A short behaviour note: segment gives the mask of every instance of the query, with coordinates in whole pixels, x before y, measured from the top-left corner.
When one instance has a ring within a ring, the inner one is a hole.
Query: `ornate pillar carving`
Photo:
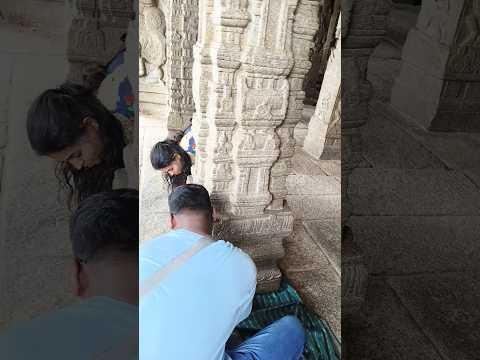
[[[313,37],[318,28],[318,11],[319,1],[305,0],[260,1],[232,0],[228,1],[212,0],[200,0],[199,7],[200,14],[199,39],[195,48],[194,81],[193,85],[196,110],[194,117],[194,131],[197,141],[197,154],[194,172],[195,180],[202,183],[209,189],[215,206],[222,214],[222,223],[214,229],[218,236],[235,243],[248,252],[257,264],[260,290],[272,290],[278,287],[282,276],[275,263],[285,254],[281,242],[293,229],[293,217],[285,202],[286,191],[285,182],[294,148],[293,129],[301,117],[304,95],[302,88],[304,78],[310,67],[309,50],[313,45]]]
[[[67,56],[70,66],[67,80],[97,89],[106,75],[102,69],[125,45],[124,41],[130,22],[134,17],[133,0],[74,0],[68,2],[71,22],[68,33]]]
[[[197,39],[198,25],[198,0],[170,0],[166,1],[150,0],[141,0],[140,9],[140,50],[141,54],[140,65],[140,85],[142,108],[151,115],[159,117],[159,112],[166,112],[168,130],[171,135],[185,126],[192,117],[194,108],[192,88],[193,47]]]
[[[195,109],[193,101],[192,86],[193,47],[197,39],[198,27],[198,0],[170,0],[166,2],[165,11],[166,18],[167,60],[165,66],[167,75],[168,103],[168,128],[171,133],[183,129],[185,124],[191,119]]]
[[[391,100],[392,106],[411,117],[421,125],[433,130],[448,131],[480,131],[480,99],[478,95],[480,88],[480,29],[478,25],[480,20],[480,0],[424,0],[416,25],[410,32],[402,52],[402,68],[393,88]]]

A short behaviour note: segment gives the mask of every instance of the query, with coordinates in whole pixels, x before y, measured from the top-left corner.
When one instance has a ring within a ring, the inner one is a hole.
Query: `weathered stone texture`
[[[286,181],[295,145],[293,135],[294,127],[301,118],[305,94],[302,88],[304,78],[310,67],[309,50],[313,45],[313,37],[318,29],[318,1],[297,0],[278,3],[270,1],[228,1],[222,5],[205,0],[199,2],[199,39],[195,48],[194,78],[193,87],[196,110],[193,123],[197,144],[197,154],[194,172],[195,181],[203,183],[209,190],[215,205],[225,218],[222,228],[226,228],[230,218],[249,227],[252,231],[245,233],[241,226],[235,237],[243,237],[247,234],[252,245],[263,227],[254,223],[269,223],[272,217],[284,224],[292,224],[293,218],[285,204],[287,192]],[[262,259],[262,274],[268,274],[266,278],[259,277],[259,288],[265,290],[277,287],[281,276],[275,264],[282,255],[281,240],[292,230],[291,226],[281,227],[272,226],[268,228],[270,236],[267,240],[271,248],[280,249],[269,255],[266,248],[251,249],[250,253],[254,259]]]
[[[185,128],[192,117],[194,110],[192,90],[193,47],[197,39],[198,25],[198,0],[173,0],[165,1],[141,0],[140,11],[140,102],[150,104],[146,106],[152,112],[158,112],[162,101],[162,94],[166,94],[166,103],[167,123],[170,135]]]
[[[125,45],[124,41],[130,22],[134,17],[133,0],[104,0],[98,1],[92,0],[76,1],[69,1],[69,14],[72,22],[68,26],[67,56],[70,66],[67,79],[73,82],[85,85],[97,90],[106,74],[102,71],[101,67],[106,65]]]
[[[341,59],[340,26],[341,22],[340,18],[337,27],[337,45],[333,50],[328,61],[327,67],[314,114],[309,123],[309,130],[304,142],[304,150],[315,158],[320,158],[323,153],[326,143],[328,129],[340,120],[339,111],[340,113],[340,98],[341,76]],[[329,138],[333,140],[332,133],[331,129]],[[327,145],[334,145],[332,143]]]

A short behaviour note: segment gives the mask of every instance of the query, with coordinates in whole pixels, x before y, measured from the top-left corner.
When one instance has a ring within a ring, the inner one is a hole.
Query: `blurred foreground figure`
[[[82,300],[63,309],[56,310],[24,323],[10,328],[0,335],[0,359],[16,360],[35,359],[67,359],[71,360],[108,359],[107,355],[118,349],[122,349],[122,356],[109,357],[116,360],[138,358],[137,334],[138,324],[138,191],[121,189],[95,194],[81,202],[71,221],[71,238],[74,258],[73,265],[75,294]]]

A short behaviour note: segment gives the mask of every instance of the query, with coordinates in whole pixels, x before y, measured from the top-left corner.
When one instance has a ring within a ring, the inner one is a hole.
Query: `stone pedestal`
[[[447,0],[424,0],[416,25],[410,32],[402,52],[402,68],[393,88],[391,100],[392,106],[409,116],[421,125],[432,130],[447,131],[480,131],[480,36],[480,30],[478,26],[480,19],[480,2],[476,0],[451,1]]]
[[[309,123],[308,132],[304,142],[304,150],[315,158],[319,159],[323,153],[327,132],[330,126],[335,119],[336,110],[340,110],[339,103],[341,76],[341,45],[340,41],[341,33],[340,20],[337,27],[337,45],[332,51],[328,62],[326,71],[324,76],[321,91],[316,106],[315,112]]]
[[[199,39],[194,51],[195,56],[193,89],[196,108],[193,123],[195,136],[197,140],[197,152],[194,174],[195,181],[204,184],[210,192],[214,205],[222,216],[222,222],[215,230],[217,235],[242,247],[249,253],[257,264],[259,273],[258,282],[260,291],[277,289],[282,276],[275,263],[283,256],[282,240],[292,231],[293,217],[285,202],[286,192],[285,180],[291,166],[290,161],[294,148],[293,131],[302,114],[304,94],[302,90],[303,80],[310,67],[309,51],[313,44],[313,37],[318,28],[318,11],[319,1],[303,0],[263,1],[221,1],[199,0]]]

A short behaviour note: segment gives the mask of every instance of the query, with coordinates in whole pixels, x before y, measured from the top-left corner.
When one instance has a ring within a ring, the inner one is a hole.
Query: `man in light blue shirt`
[[[86,360],[101,359],[117,360],[124,359],[138,359],[138,208],[138,190],[116,190],[93,195],[82,202],[73,216],[70,229],[74,258],[75,292],[82,300],[65,308],[47,313],[25,323],[15,325],[0,334],[0,359],[11,360],[50,359]]]
[[[214,241],[210,238],[212,228],[213,210],[207,190],[200,185],[190,184],[177,187],[169,196],[170,219],[172,231],[144,243],[140,249],[140,325],[139,342],[140,360],[245,360],[250,359],[267,360],[299,360],[306,339],[303,330],[296,318],[288,316],[274,323],[247,341],[232,349],[225,349],[227,341],[238,323],[249,316],[256,287],[256,268],[249,256],[231,244],[222,240]]]

